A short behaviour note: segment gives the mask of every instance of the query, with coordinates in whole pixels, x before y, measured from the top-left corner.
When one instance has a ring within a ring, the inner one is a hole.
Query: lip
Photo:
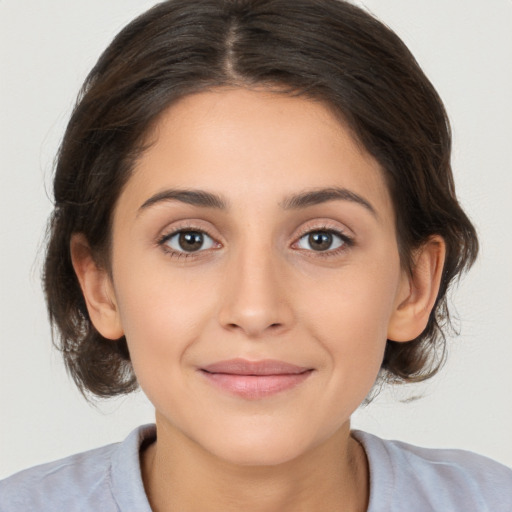
[[[313,372],[312,368],[298,366],[282,361],[269,359],[257,361],[250,361],[243,359],[232,359],[213,363],[201,368],[200,371],[210,383],[228,393],[250,400],[255,400],[269,397],[297,386],[308,378]]]

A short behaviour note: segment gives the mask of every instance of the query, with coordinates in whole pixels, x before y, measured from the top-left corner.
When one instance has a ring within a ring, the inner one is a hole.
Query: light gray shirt
[[[487,458],[467,451],[423,448],[400,442],[384,440],[371,434],[355,430],[352,435],[362,443],[369,461],[370,475],[370,500],[368,512],[512,512],[512,470]],[[139,452],[142,444],[151,442],[156,436],[154,424],[136,428],[123,442],[106,446],[22,471],[0,482],[0,512],[151,512],[141,477]]]

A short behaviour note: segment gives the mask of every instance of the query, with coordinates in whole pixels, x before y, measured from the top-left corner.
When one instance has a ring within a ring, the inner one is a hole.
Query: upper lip
[[[278,360],[268,359],[256,361],[251,361],[239,358],[235,359],[219,361],[200,368],[202,370],[211,373],[218,373],[238,375],[253,375],[258,376],[300,374],[312,369],[311,368],[299,366]]]

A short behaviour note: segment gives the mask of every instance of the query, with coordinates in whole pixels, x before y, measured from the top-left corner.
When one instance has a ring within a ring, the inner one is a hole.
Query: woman
[[[440,326],[447,315],[445,294],[451,282],[474,261],[477,251],[476,232],[456,200],[450,166],[450,135],[444,107],[434,89],[397,36],[362,10],[340,1],[170,1],[157,5],[123,30],[102,56],[88,78],[61,146],[54,184],[55,202],[45,268],[45,288],[51,318],[58,331],[66,363],[81,391],[105,397],[128,392],[140,385],[156,409],[156,427],[140,427],[126,441],[17,474],[1,483],[1,510],[239,510],[432,510],[510,510],[511,470],[468,452],[427,450],[350,431],[350,416],[371,391],[376,380],[420,381],[436,373],[444,340]]]

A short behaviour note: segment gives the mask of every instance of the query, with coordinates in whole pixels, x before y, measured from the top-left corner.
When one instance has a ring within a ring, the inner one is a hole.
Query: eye
[[[202,231],[196,230],[180,230],[164,236],[159,242],[166,250],[172,253],[178,253],[183,254],[197,252],[203,250],[209,249],[215,246],[215,242],[209,235]]]
[[[315,231],[311,231],[302,236],[299,240],[297,244],[300,249],[312,250],[316,252],[320,252],[333,251],[346,245],[351,245],[351,239],[342,233],[334,230],[317,230]]]

